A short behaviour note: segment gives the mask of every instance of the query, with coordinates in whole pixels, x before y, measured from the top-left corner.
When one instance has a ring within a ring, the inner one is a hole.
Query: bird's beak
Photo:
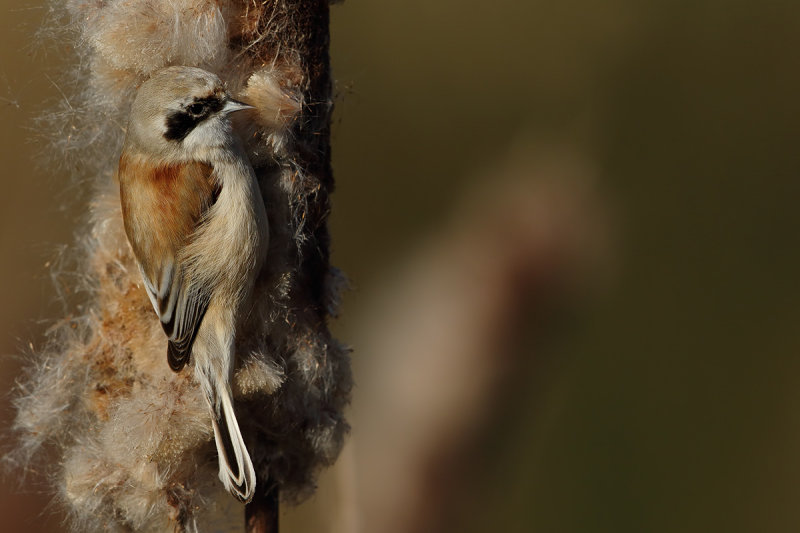
[[[229,98],[228,98],[225,103],[222,109],[222,113],[229,114],[238,111],[248,109],[252,109],[255,107],[245,103]]]

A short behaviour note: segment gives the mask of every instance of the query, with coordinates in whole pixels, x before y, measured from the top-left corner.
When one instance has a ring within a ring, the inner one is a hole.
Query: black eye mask
[[[179,142],[183,140],[198,124],[210,116],[222,109],[224,105],[221,99],[215,96],[201,98],[197,98],[190,104],[186,106],[181,110],[170,113],[166,118],[166,131],[163,136],[168,140]]]

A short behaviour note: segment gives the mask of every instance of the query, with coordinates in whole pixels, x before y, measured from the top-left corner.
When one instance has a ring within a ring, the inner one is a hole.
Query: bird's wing
[[[151,288],[145,285],[158,315],[163,329],[168,338],[167,360],[171,369],[177,372],[189,361],[191,351],[197,332],[205,314],[210,300],[211,292],[208,287],[195,283],[188,279],[180,265],[174,266],[177,262],[173,257],[172,262],[163,272],[172,272],[161,277],[163,285]]]
[[[192,278],[187,265],[181,263],[181,249],[191,243],[219,195],[220,190],[213,175],[213,167],[202,163],[192,163],[153,168],[121,160],[119,174],[125,229],[140,267],[146,291],[168,338],[168,362],[173,371],[179,371],[188,362],[194,340],[210,301],[212,288]]]

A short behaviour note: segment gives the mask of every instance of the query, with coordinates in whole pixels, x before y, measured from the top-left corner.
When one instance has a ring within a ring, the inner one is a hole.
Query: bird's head
[[[233,139],[229,117],[230,113],[252,107],[230,97],[220,79],[214,74],[195,67],[173,66],[158,71],[139,88],[132,106],[127,135],[126,146],[143,154],[174,162],[193,160],[213,160],[218,154],[231,146]]]

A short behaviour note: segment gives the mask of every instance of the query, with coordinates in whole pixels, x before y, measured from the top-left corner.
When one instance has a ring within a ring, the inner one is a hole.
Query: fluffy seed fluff
[[[314,24],[327,23],[327,3],[284,0],[267,3],[191,0],[69,0],[53,8],[64,15],[56,22],[71,31],[54,33],[61,39],[75,39],[76,63],[71,79],[62,81],[65,98],[48,118],[54,150],[71,163],[76,179],[91,184],[90,216],[78,237],[71,291],[85,291],[86,302],[50,329],[44,348],[32,355],[30,367],[18,385],[15,451],[5,459],[22,469],[52,453],[51,478],[78,531],[199,531],[210,508],[228,505],[217,477],[213,435],[206,407],[190,371],[174,373],[166,365],[164,336],[147,298],[123,230],[114,171],[132,98],[138,85],[157,69],[173,64],[194,65],[219,73],[233,92],[257,107],[237,123],[248,148],[270,216],[270,251],[256,285],[258,300],[236,342],[239,361],[233,384],[238,417],[261,483],[279,487],[283,501],[296,501],[312,492],[317,471],[337,458],[347,427],[343,414],[351,388],[348,350],[329,335],[326,320],[335,311],[343,276],[328,265],[328,238],[325,226],[331,182],[327,138],[331,106],[328,74],[310,73],[308,66],[327,44],[327,28],[313,36]],[[325,9],[324,18],[308,16],[310,9]]]

